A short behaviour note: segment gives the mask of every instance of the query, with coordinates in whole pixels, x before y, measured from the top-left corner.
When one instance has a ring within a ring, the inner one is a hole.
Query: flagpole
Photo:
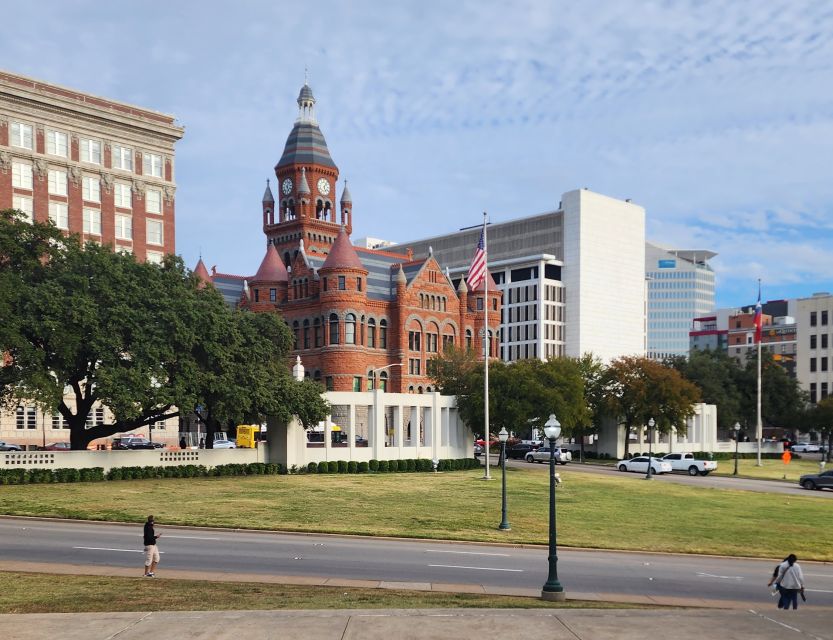
[[[758,321],[760,327],[756,327],[757,347],[757,409],[756,426],[757,448],[757,461],[756,466],[762,466],[761,458],[762,440],[762,384],[761,361],[761,345],[762,341],[761,330],[763,320],[762,315]],[[761,305],[761,282],[758,278],[759,289],[758,304]]]
[[[483,232],[484,252],[486,260],[485,266],[484,287],[484,332],[483,336],[484,342],[484,411],[485,453],[485,472],[483,478],[485,480],[491,480],[489,451],[490,445],[489,414],[489,356],[488,315],[488,283],[489,279],[488,262],[488,253],[486,223],[487,219],[487,214],[484,210],[483,215]]]

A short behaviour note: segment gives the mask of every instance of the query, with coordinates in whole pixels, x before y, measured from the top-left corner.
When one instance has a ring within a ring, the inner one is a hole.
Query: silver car
[[[633,458],[625,460],[621,460],[617,462],[617,469],[622,472],[632,472],[647,473],[648,467],[648,456],[638,456]],[[662,460],[658,458],[651,457],[651,469],[653,474],[672,473],[672,466],[670,462]]]

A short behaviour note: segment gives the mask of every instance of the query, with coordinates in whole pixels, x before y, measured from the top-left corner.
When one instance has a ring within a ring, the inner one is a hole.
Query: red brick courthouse
[[[314,115],[315,98],[306,83],[298,96],[299,113],[275,170],[278,200],[268,185],[262,200],[262,222],[267,251],[255,275],[247,277],[208,272],[201,259],[195,271],[218,288],[230,303],[258,312],[279,312],[295,333],[294,361],[300,355],[307,376],[322,382],[329,391],[362,391],[379,387],[390,392],[420,393],[434,390],[428,374],[429,360],[448,345],[469,346],[482,353],[483,304],[489,304],[490,357],[498,357],[497,330],[500,323],[501,294],[490,277],[488,301],[484,301],[483,288],[469,292],[464,281],[454,284],[431,254],[425,259],[404,261],[401,254],[352,246],[349,238],[353,220],[353,202],[345,181],[340,200],[335,199],[339,174]]]

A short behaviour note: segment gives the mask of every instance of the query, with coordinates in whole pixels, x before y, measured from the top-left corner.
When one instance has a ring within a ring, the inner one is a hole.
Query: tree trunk
[[[629,445],[630,425],[627,423],[625,423],[624,428],[625,435],[624,436],[624,457],[627,458],[629,457]]]

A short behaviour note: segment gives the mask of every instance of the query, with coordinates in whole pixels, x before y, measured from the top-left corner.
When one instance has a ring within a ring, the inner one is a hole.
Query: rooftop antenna
[[[304,82],[308,87],[308,67],[309,66],[305,65],[305,72]]]

